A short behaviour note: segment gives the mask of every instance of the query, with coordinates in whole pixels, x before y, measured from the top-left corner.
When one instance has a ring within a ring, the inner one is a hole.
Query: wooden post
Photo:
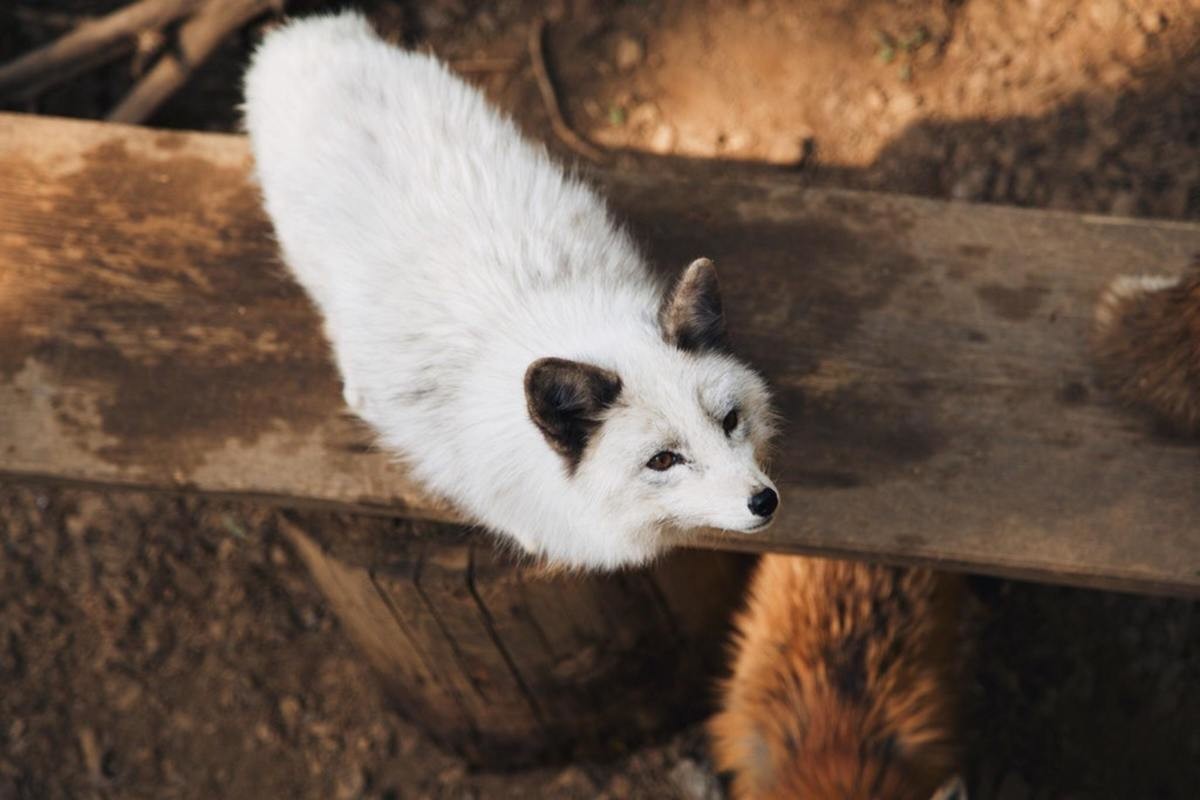
[[[709,713],[731,612],[739,604],[749,562],[745,557],[704,551],[679,551],[650,568],[607,575],[587,575],[551,570],[499,554],[492,540],[447,524],[404,522],[379,541],[321,541],[319,531],[284,520],[281,525],[346,630],[375,668],[400,710],[436,741],[477,764],[502,767],[583,754],[612,755],[651,737],[668,732]]]

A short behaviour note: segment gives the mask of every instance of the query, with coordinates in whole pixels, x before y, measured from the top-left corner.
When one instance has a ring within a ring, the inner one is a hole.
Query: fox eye
[[[657,471],[664,471],[681,462],[683,458],[676,453],[669,451],[659,451],[647,462],[646,466],[651,469]]]
[[[739,423],[739,416],[736,408],[728,413],[725,417],[722,424],[724,432],[728,436],[736,429]]]

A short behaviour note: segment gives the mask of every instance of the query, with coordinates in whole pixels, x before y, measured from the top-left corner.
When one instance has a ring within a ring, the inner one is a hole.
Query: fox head
[[[742,532],[762,531],[771,523],[779,504],[778,492],[761,465],[776,427],[766,384],[756,373],[725,351],[724,318],[715,268],[707,258],[689,265],[663,300],[656,321],[657,335],[627,341],[602,364],[546,357],[531,363],[524,377],[529,417],[561,459],[573,492],[584,500],[592,520],[612,521],[615,525],[593,525],[604,541],[591,542],[585,560],[613,565],[647,560],[663,547],[667,532],[706,527]]]

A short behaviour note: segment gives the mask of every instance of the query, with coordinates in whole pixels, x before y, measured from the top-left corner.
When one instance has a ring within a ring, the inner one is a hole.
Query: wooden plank
[[[305,564],[314,580],[352,638],[383,679],[389,694],[408,718],[416,720],[435,735],[453,742],[472,741],[475,731],[463,708],[463,701],[446,679],[447,664],[430,661],[424,652],[425,642],[413,634],[409,624],[397,611],[396,602],[383,593],[366,568],[344,564],[328,554],[298,526],[288,520],[280,520],[279,526]]]
[[[710,536],[711,546],[842,554],[1113,588],[1200,595],[1200,449],[1158,435],[1144,419],[1119,411],[1095,384],[1085,350],[1091,307],[1100,286],[1119,273],[1181,269],[1200,245],[1200,226],[936,202],[906,197],[811,189],[759,174],[739,180],[724,180],[609,174],[596,177],[660,263],[672,270],[700,253],[718,261],[735,347],[762,369],[774,386],[787,424],[775,470],[785,498],[780,520],[765,536]],[[240,137],[174,133],[5,114],[0,120],[0,473],[11,477],[251,495],[440,519],[455,515],[412,485],[341,409],[340,393],[311,309],[280,268],[255,192],[244,180],[250,159]]]

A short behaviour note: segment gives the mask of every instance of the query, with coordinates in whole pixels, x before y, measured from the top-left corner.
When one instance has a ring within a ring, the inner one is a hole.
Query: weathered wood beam
[[[1146,591],[1200,595],[1200,448],[1158,435],[1147,421],[1118,409],[1094,381],[1085,349],[1092,305],[1099,288],[1117,273],[1180,270],[1200,247],[1200,226],[946,203],[905,197],[803,188],[787,177],[705,180],[605,173],[596,179],[666,270],[702,254],[715,259],[721,271],[734,346],[762,369],[775,388],[786,423],[775,470],[785,495],[781,520],[764,536],[708,538],[713,546],[847,554],[1044,580]],[[436,519],[455,519],[450,509],[423,494],[342,410],[339,388],[313,310],[282,269],[255,190],[247,181],[249,155],[241,137],[167,132],[6,114],[0,120],[0,473],[9,477],[258,496]]]

